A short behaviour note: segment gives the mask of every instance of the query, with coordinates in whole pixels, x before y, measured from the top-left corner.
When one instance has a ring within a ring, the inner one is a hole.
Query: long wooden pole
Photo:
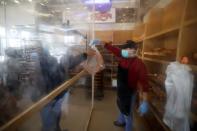
[[[67,89],[80,78],[86,74],[88,73],[84,70],[82,71],[75,76],[58,87],[53,91],[46,96],[44,97],[40,100],[21,113],[17,116],[12,119],[7,123],[0,128],[0,131],[11,131],[16,129],[18,125],[19,125],[30,117],[35,113],[42,109],[42,108],[57,96],[62,92],[66,90]]]

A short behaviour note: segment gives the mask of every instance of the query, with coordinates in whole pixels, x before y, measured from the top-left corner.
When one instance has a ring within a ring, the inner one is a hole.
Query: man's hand
[[[140,115],[141,116],[142,116],[147,113],[149,109],[148,98],[148,93],[146,92],[142,92],[142,90],[139,92],[140,100],[141,101],[142,101],[140,104],[138,111],[139,111]],[[139,88],[142,89],[141,85],[141,84],[138,83]]]
[[[142,101],[142,103],[140,105],[139,110],[140,116],[142,116],[148,112],[149,108],[148,102],[146,101]]]

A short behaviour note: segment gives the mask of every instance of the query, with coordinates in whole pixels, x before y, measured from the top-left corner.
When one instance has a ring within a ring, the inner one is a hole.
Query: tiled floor
[[[85,128],[87,124],[87,120],[89,119],[89,115],[91,104],[91,100],[86,97],[86,90],[81,88],[75,88],[72,92],[69,97],[68,103],[66,105],[66,99],[64,102],[62,108],[63,113],[62,114],[61,127],[64,129],[68,129],[70,131],[84,131]]]
[[[68,98],[70,99],[65,98],[65,99],[62,106],[62,116],[61,125],[62,129],[67,129],[70,131],[84,131],[85,128],[87,124],[87,121],[89,118],[90,109],[91,105],[91,99],[86,97],[86,90],[82,88],[75,88],[72,92]],[[113,125],[113,121],[115,120],[118,113],[118,110],[116,106],[116,92],[111,90],[107,90],[106,92],[105,90],[105,96],[103,100],[101,101],[95,101],[95,105],[89,127],[89,131],[125,131],[123,130],[125,129],[116,127]],[[41,123],[39,113],[37,113],[22,126],[24,127],[19,130],[21,131],[40,131],[41,129]],[[144,123],[136,113],[135,114],[134,127],[134,131],[149,131],[147,127]]]
[[[96,101],[95,106],[95,108],[92,117],[89,129],[89,131],[124,131],[124,129],[122,128],[117,127],[113,125],[113,121],[116,119],[118,112],[118,110],[116,106],[116,95],[115,91],[105,91],[105,98],[101,101]],[[149,131],[147,125],[146,127],[146,123],[136,114],[138,113],[134,113],[134,131]]]

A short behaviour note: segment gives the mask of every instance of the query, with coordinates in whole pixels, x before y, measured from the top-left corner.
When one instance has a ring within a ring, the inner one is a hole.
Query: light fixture
[[[70,10],[70,8],[68,7],[65,9]]]
[[[0,5],[1,4],[3,5],[7,3],[5,1],[1,1]]]
[[[110,3],[110,0],[87,0],[83,3],[88,4],[95,4],[93,3],[98,4],[105,4]]]
[[[43,3],[40,3],[40,5],[45,6]]]
[[[19,4],[20,2],[18,0],[14,0],[15,3]]]
[[[27,0],[30,2],[32,2],[32,0]]]
[[[27,28],[31,28],[31,26],[29,25],[24,26]]]
[[[112,0],[81,0],[85,5],[86,6],[87,6],[89,10],[93,10],[95,6],[95,11],[104,12],[106,12],[110,10],[112,6]]]

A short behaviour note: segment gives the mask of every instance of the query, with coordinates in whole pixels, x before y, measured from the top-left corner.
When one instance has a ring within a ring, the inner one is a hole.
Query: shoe
[[[123,127],[127,124],[124,123],[121,123],[117,121],[114,121],[114,125],[119,127]]]

